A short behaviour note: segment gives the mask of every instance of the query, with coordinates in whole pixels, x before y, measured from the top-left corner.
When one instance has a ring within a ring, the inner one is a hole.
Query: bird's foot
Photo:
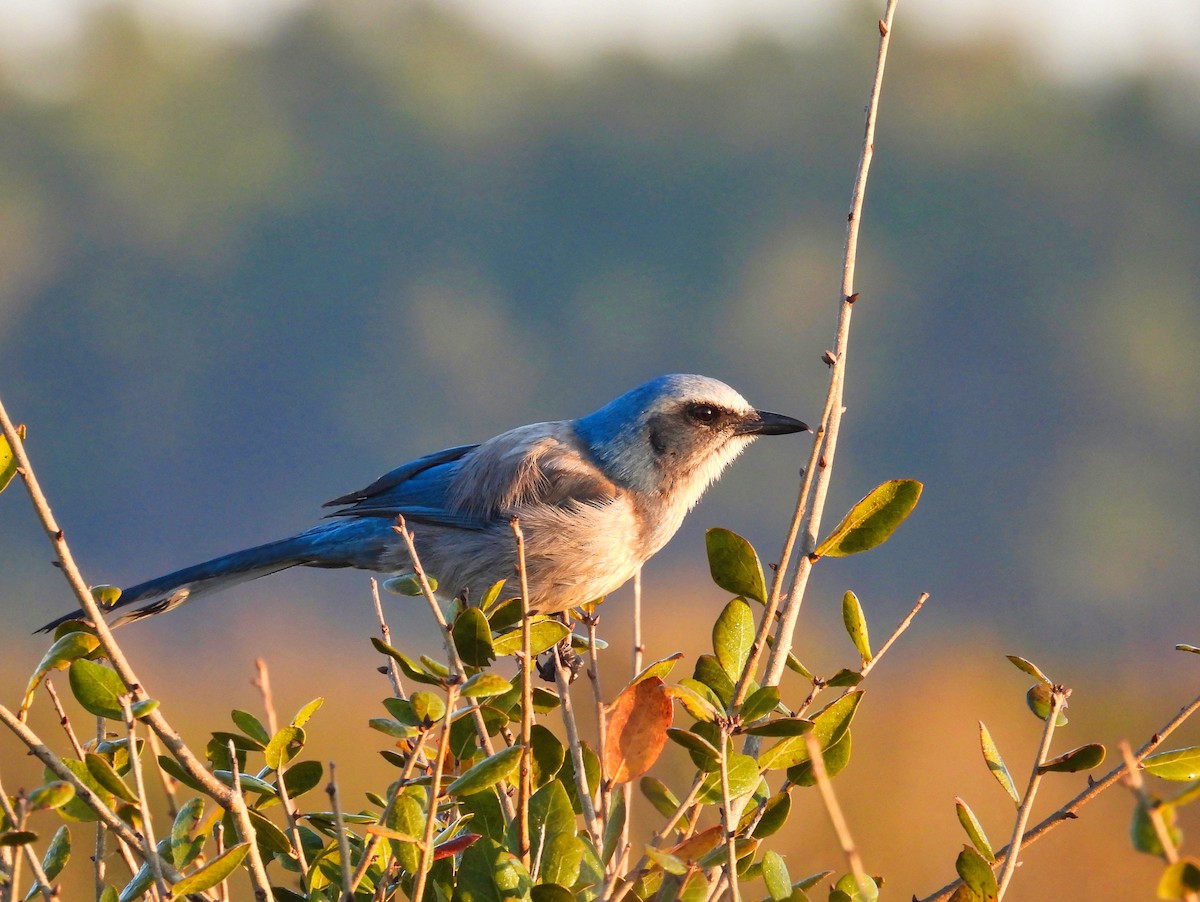
[[[568,683],[573,683],[582,669],[584,660],[573,648],[571,644],[571,639],[568,635],[559,644],[539,657],[537,661],[537,670],[540,677],[547,682],[556,682],[556,672],[560,667],[566,676]]]

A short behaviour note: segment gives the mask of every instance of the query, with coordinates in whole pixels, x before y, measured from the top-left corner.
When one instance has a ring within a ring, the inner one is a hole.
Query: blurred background
[[[659,372],[698,371],[727,380],[760,406],[817,421],[828,374],[819,356],[833,341],[845,224],[882,4],[847,2],[616,2],[301,0],[5,3],[0,52],[0,394],[15,420],[28,424],[31,457],[88,582],[124,584],[310,526],[323,502],[416,455],[535,420],[575,417]],[[1196,692],[1198,660],[1171,647],[1198,640],[1200,310],[1200,7],[1185,0],[1111,4],[906,0],[897,14],[863,229],[844,424],[826,526],[880,480],[912,476],[927,484],[919,509],[883,549],[815,568],[796,652],[818,674],[854,663],[839,621],[842,591],[859,593],[878,645],[924,590],[930,605],[871,678],[855,727],[856,757],[837,783],[869,870],[885,876],[893,899],[926,894],[949,880],[962,842],[952,798],[963,795],[1001,846],[1013,809],[978,757],[977,720],[985,719],[1022,784],[1041,728],[1021,700],[1028,681],[1002,655],[1018,652],[1076,691],[1058,752],[1088,741],[1140,743]],[[227,726],[230,707],[257,709],[253,659],[270,663],[283,716],[317,694],[328,702],[308,726],[315,755],[338,760],[352,808],[390,775],[366,722],[388,691],[366,638],[375,630],[365,575],[309,571],[249,584],[121,634],[143,679],[191,740]],[[707,582],[702,530],[720,524],[750,537],[766,561],[777,559],[807,441],[775,438],[752,447],[645,572],[649,657],[706,651],[709,626],[728,597]],[[1019,899],[1150,899],[1160,867],[1128,847],[1129,794],[1117,788],[1028,852],[1014,892]],[[72,604],[22,490],[0,496],[5,703],[13,706],[47,642],[28,633]],[[781,848],[794,877],[842,864],[821,810],[805,797]],[[615,693],[628,672],[629,593],[623,589],[605,607],[606,689]],[[437,655],[428,612],[406,599],[387,599],[398,645]],[[7,790],[39,779],[15,741],[0,735]],[[1035,821],[1086,784],[1083,775],[1054,779],[1038,802]],[[1168,744],[1200,743],[1200,723]],[[33,725],[54,729],[43,697]]]

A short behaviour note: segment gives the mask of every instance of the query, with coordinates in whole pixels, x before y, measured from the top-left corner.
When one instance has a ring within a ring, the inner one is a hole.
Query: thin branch
[[[326,791],[330,800],[339,852],[342,902],[352,902],[353,892],[350,845],[343,815],[336,777],[336,763],[332,760],[328,762],[329,772],[329,780],[326,786]]]
[[[447,688],[447,705],[441,728],[438,748],[429,793],[429,801],[427,817],[414,888],[411,898],[416,902],[422,902],[428,871],[433,861],[433,850],[437,811],[445,760],[448,754],[450,731],[450,715],[457,702],[460,686],[459,682],[453,682]]]
[[[268,667],[265,661],[262,657],[255,658],[256,676],[252,683],[260,692],[267,721],[267,729],[270,736],[275,736],[278,731],[278,725]]]
[[[556,685],[561,703],[561,712],[576,779],[576,785],[586,829],[598,854],[602,848],[602,833],[598,827],[598,822],[593,800],[588,785],[581,743],[571,697],[570,681],[567,675],[567,666],[557,648],[553,651],[555,655],[555,673]],[[563,618],[569,624],[569,620],[564,613]]]
[[[598,617],[594,610],[584,610],[583,621],[587,628],[589,640],[589,660],[587,672],[592,689],[599,744],[603,750],[607,737],[607,708],[604,702],[600,680],[597,645],[597,633]],[[606,833],[611,807],[612,780],[608,772],[604,753],[599,758],[600,770],[598,823],[601,834]],[[617,872],[620,855],[605,863],[607,875],[610,879]],[[626,828],[629,822],[628,809],[624,823]]]
[[[52,683],[51,679],[47,677],[44,682],[44,686],[51,699],[53,707],[59,716],[59,720],[77,757],[82,762],[85,758],[85,752],[72,727],[70,720]]]
[[[522,613],[521,635],[522,643],[520,660],[521,674],[521,751],[519,767],[517,814],[518,832],[518,856],[528,872],[531,866],[530,850],[531,844],[529,817],[529,801],[532,794],[532,759],[531,754],[532,704],[532,679],[533,663],[531,649],[531,611],[529,601],[524,535],[518,519],[514,516],[510,525],[515,538]]]
[[[849,211],[844,256],[839,315],[834,349],[828,358],[831,367],[830,384],[823,418],[814,443],[814,453],[823,439],[823,448],[816,458],[816,471],[811,498],[802,529],[801,558],[776,634],[776,639],[762,685],[777,685],[785,667],[787,654],[790,650],[812,563],[812,558],[829,488],[843,410],[843,401],[852,311],[858,296],[854,288],[858,241],[868,175],[874,152],[874,137],[887,55],[897,0],[888,0],[883,19],[879,23],[879,41],[875,73],[867,109],[863,143]],[[810,467],[804,478],[809,479]]]
[[[141,832],[144,845],[144,858],[148,863],[160,896],[165,899],[170,897],[158,856],[155,851],[157,845],[154,834],[149,802],[147,797],[145,780],[138,750],[134,717],[133,717],[130,696],[124,695],[119,699],[125,723],[129,758],[142,824]]]
[[[146,735],[151,747],[156,772],[166,800],[167,814],[173,820],[178,813],[179,809],[176,792],[178,783],[176,779],[165,771],[157,762],[164,752],[157,736],[152,730],[147,730]]]
[[[692,806],[704,782],[706,775],[700,772],[694,780],[689,792],[679,804],[672,815],[650,841],[650,847],[660,849],[662,843],[675,827],[679,821]],[[649,863],[649,856],[644,854],[636,865],[626,876],[609,902],[620,902],[631,890]]]
[[[719,760],[722,801],[721,813],[727,857],[725,865],[730,895],[733,902],[740,902],[741,898],[737,870],[736,828],[737,818],[733,808],[730,789],[728,768],[729,734],[726,727],[720,733],[720,755]]]
[[[805,737],[815,782],[818,788],[831,823],[858,887],[866,887],[871,878],[867,875],[859,852],[850,832],[848,824],[833,789],[832,784],[825,767],[823,751],[810,731]]]
[[[1018,810],[1012,836],[998,881],[997,900],[1002,899],[1015,871],[1020,849],[1020,843],[1031,812],[1033,802],[1043,774],[1041,768],[1047,759],[1058,715],[1066,705],[1071,690],[1056,685],[1051,691],[1050,711],[1046,718],[1041,741],[1031,772],[1027,787]]]
[[[865,678],[878,662],[901,635],[905,632],[930,596],[928,592],[922,592],[915,604],[872,658],[860,670],[861,677]]]
[[[389,628],[384,615],[378,584],[376,578],[371,578],[370,582],[373,602],[381,634],[382,641],[389,646],[392,644]],[[399,664],[392,657],[387,656],[388,673],[394,695],[399,698],[406,698],[401,679]]]

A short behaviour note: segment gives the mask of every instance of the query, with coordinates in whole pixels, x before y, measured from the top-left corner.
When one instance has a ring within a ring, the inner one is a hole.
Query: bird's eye
[[[709,425],[715,424],[720,418],[720,410],[716,407],[712,405],[700,403],[689,405],[686,411],[689,418],[698,424]]]

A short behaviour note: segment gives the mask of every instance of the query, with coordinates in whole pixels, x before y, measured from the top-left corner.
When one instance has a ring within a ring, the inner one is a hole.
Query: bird
[[[503,580],[507,598],[520,596],[513,519],[520,524],[524,545],[529,610],[556,614],[600,599],[621,586],[676,533],[686,515],[731,462],[757,437],[808,431],[801,420],[757,409],[727,384],[705,375],[667,374],[641,384],[593,412],[576,419],[519,426],[480,443],[460,445],[420,457],[386,473],[366,487],[326,502],[333,510],[322,523],[290,537],[227,554],[127,588],[104,614],[113,627],[169,611],[193,599],[293,567],[354,568],[396,576],[416,570],[395,525],[401,517],[411,531],[421,570],[435,577],[443,599],[477,595]],[[67,621],[84,619],[78,610],[48,623],[38,632],[48,632]]]

